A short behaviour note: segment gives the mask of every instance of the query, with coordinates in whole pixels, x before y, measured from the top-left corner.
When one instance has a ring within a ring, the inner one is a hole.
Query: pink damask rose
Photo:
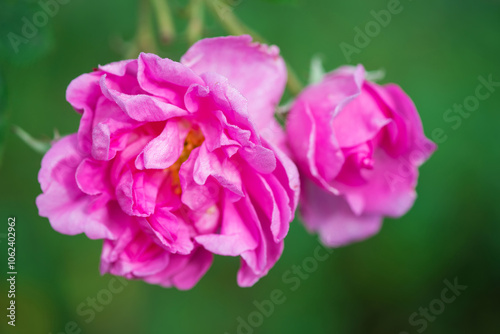
[[[298,173],[294,164],[278,147],[284,135],[272,116],[284,90],[286,79],[286,69],[277,47],[252,43],[250,36],[206,39],[192,46],[179,62],[149,54],[140,54],[138,58],[105,65],[72,81],[67,90],[67,100],[82,116],[78,132],[58,140],[43,158],[39,179],[43,193],[36,200],[41,216],[47,217],[55,231],[71,235],[85,233],[90,239],[104,239],[100,270],[109,273],[177,289],[191,289],[211,266],[213,254],[241,257],[241,266],[237,276],[239,286],[251,286],[267,273],[281,255],[285,238],[296,207],[300,188]]]
[[[416,197],[415,189],[418,177],[418,167],[435,151],[435,144],[425,137],[419,115],[412,101],[399,86],[392,84],[381,86],[367,80],[364,68],[360,64],[356,67],[343,67],[326,75],[320,83],[309,86],[294,101],[287,122],[287,137],[293,156],[301,174],[301,200],[300,211],[306,227],[311,231],[318,232],[323,243],[334,248],[370,237],[379,231],[384,216],[399,217],[407,212],[412,206]]]

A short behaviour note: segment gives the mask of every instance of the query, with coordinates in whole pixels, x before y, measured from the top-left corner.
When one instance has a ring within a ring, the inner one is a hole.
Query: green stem
[[[191,0],[188,8],[189,14],[189,22],[187,28],[187,38],[189,43],[193,44],[201,38],[203,34],[204,11],[203,0]]]
[[[209,7],[214,15],[223,27],[229,34],[238,35],[248,34],[257,42],[268,44],[264,38],[247,26],[233,13],[233,9],[228,5],[219,0],[206,0]],[[294,95],[298,95],[302,90],[303,86],[295,72],[289,64],[286,63],[288,75],[287,86],[290,92]]]
[[[288,62],[286,62],[287,70],[288,74],[287,81],[287,86],[291,93],[296,96],[297,95],[302,91],[304,87],[293,68],[290,66]]]
[[[159,34],[161,41],[165,44],[169,44],[175,39],[176,33],[172,12],[169,5],[168,0],[151,0],[151,1],[158,25],[159,30]]]
[[[153,27],[152,25],[150,0],[140,0],[139,4],[138,25],[135,40],[133,44],[130,48],[127,53],[127,58],[135,58],[139,52],[156,52],[156,46]]]
[[[265,43],[264,38],[247,26],[242,22],[234,15],[233,10],[230,6],[226,4],[221,0],[206,0],[209,7],[215,15],[219,22],[227,32],[233,35],[241,35],[246,34],[251,35],[254,40],[258,42]]]

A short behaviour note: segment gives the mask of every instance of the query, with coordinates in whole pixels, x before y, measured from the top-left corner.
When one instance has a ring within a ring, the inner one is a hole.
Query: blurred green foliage
[[[47,15],[46,23],[39,27],[34,24],[33,16],[41,10],[40,4],[34,1],[1,0],[0,5],[0,20],[2,24],[0,27],[0,36],[2,36],[0,43],[0,57],[6,59],[9,63],[19,65],[33,63],[50,52],[53,46],[53,30],[50,16]],[[43,17],[37,17],[40,23],[44,23]]]
[[[4,148],[4,144],[7,130],[8,126],[7,118],[6,105],[7,100],[6,95],[6,86],[4,78],[2,73],[0,71],[0,167],[2,163],[2,159]]]
[[[398,220],[387,219],[380,234],[365,242],[338,249],[301,283],[296,292],[281,276],[313,254],[319,242],[296,221],[292,224],[283,256],[270,273],[252,288],[242,289],[236,285],[237,259],[217,257],[212,268],[193,290],[185,292],[152,286],[140,281],[130,281],[89,323],[76,312],[78,306],[107,287],[113,276],[100,276],[98,270],[101,241],[92,241],[83,236],[65,236],[52,230],[47,220],[38,216],[34,200],[40,190],[37,179],[41,156],[31,150],[7,128],[7,109],[9,124],[19,126],[35,137],[50,138],[55,127],[64,135],[78,130],[79,115],[65,101],[65,89],[72,79],[98,65],[119,60],[123,42],[132,40],[135,33],[138,6],[135,0],[74,0],[60,6],[58,11],[29,43],[20,45],[16,54],[7,37],[10,31],[20,35],[23,24],[22,17],[32,17],[41,8],[37,1],[1,0],[0,5],[0,148],[5,145],[0,182],[0,268],[5,276],[7,217],[15,215],[17,224],[17,327],[7,328],[5,315],[1,314],[0,333],[71,333],[71,320],[85,333],[237,333],[238,317],[246,319],[256,308],[252,301],[268,299],[274,289],[282,290],[286,299],[259,327],[253,329],[253,333],[415,333],[422,327],[409,324],[410,315],[440,298],[446,279],[452,282],[455,277],[468,288],[429,323],[424,333],[497,333],[500,289],[500,219],[498,167],[500,163],[499,112],[500,90],[495,92],[455,129],[442,118],[445,111],[474,93],[480,76],[491,76],[500,82],[500,4],[494,0],[472,0],[400,1],[403,8],[359,53],[352,55],[352,64],[363,63],[368,70],[385,69],[387,75],[384,82],[397,82],[415,100],[428,135],[440,127],[447,137],[433,157],[422,167],[416,205],[406,216]],[[307,80],[311,57],[320,54],[328,71],[347,62],[339,46],[342,42],[353,44],[356,26],[361,28],[374,19],[370,12],[387,8],[388,0],[364,1],[247,1],[238,2],[231,10],[247,24],[280,48],[303,82]],[[175,44],[160,47],[161,55],[178,59],[188,46],[184,39],[186,1],[170,1],[180,34]],[[212,19],[207,17],[204,31],[207,36],[224,35],[224,30]],[[0,280],[0,308],[6,312],[6,280]]]

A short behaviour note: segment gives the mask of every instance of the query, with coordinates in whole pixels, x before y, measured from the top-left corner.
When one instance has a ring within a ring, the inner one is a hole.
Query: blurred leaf
[[[6,133],[7,127],[8,121],[7,123],[6,102],[7,98],[6,87],[4,79],[2,73],[0,73],[0,165],[1,167],[5,143]]]
[[[384,79],[386,75],[386,73],[384,69],[378,69],[380,70],[368,71],[366,73],[366,79],[370,81],[375,82],[380,81]]]
[[[317,55],[312,58],[310,68],[309,80],[309,84],[315,84],[320,82],[323,78],[325,74],[325,71],[323,66],[321,56]]]
[[[275,116],[280,123],[281,124],[283,125],[285,122],[285,116],[290,110],[293,104],[294,100],[295,99],[287,99],[285,103],[280,105],[276,107]]]

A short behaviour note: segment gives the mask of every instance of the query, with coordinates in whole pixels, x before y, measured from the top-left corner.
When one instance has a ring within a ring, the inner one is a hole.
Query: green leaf
[[[383,80],[385,77],[386,73],[384,69],[378,69],[380,70],[368,71],[366,73],[366,79],[370,81],[375,82]]]
[[[325,74],[325,71],[323,66],[321,57],[319,55],[315,55],[311,60],[309,78],[309,84],[315,84],[321,82]]]
[[[51,146],[50,142],[33,138],[32,136],[18,126],[13,126],[13,130],[16,135],[24,142],[35,151],[40,154],[44,154],[48,151]]]

